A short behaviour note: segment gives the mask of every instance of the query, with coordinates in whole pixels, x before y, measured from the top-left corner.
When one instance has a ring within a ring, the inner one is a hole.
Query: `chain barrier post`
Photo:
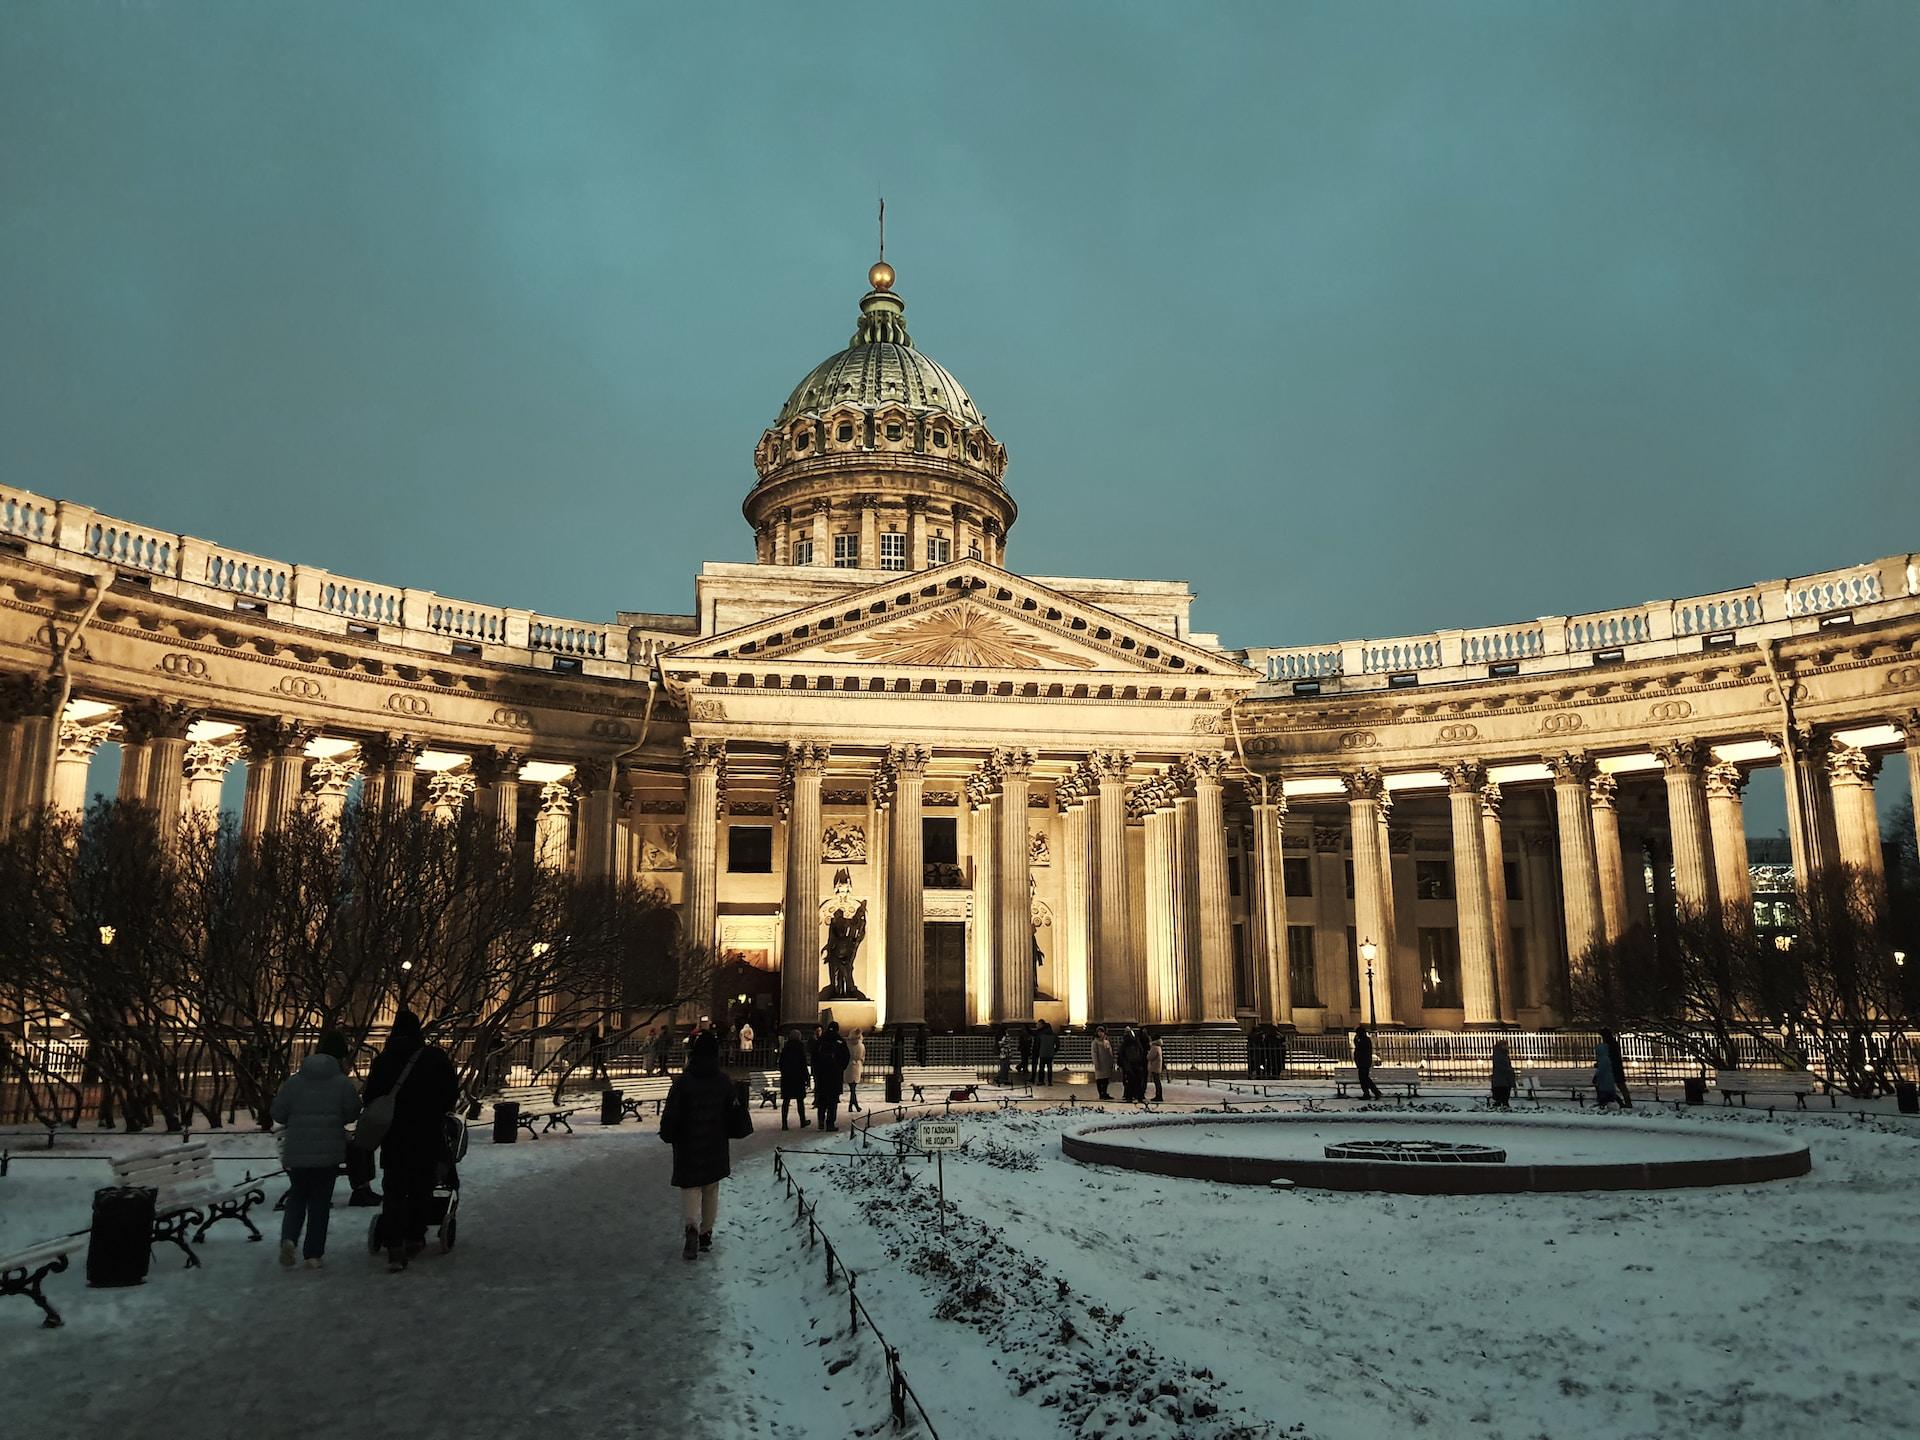
[[[858,1334],[859,1308],[856,1296],[856,1281],[854,1272],[847,1270],[846,1274],[849,1304],[850,1334]]]

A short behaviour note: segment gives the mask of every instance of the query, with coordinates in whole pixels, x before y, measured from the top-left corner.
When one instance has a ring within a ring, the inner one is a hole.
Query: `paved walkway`
[[[249,1245],[237,1227],[224,1224],[208,1238],[204,1268],[184,1273],[162,1248],[146,1286],[99,1292],[84,1288],[83,1256],[52,1284],[68,1326],[44,1332],[19,1313],[6,1314],[0,1404],[8,1432],[39,1440],[119,1435],[206,1440],[291,1434],[425,1437],[666,1435],[694,1440],[768,1433],[738,1355],[737,1319],[699,1283],[700,1267],[725,1264],[724,1252],[689,1265],[679,1257],[677,1195],[668,1185],[671,1155],[651,1124],[608,1133],[583,1124],[577,1137],[495,1148],[479,1126],[466,1168],[458,1248],[448,1257],[431,1251],[402,1275],[391,1275],[364,1250],[368,1211],[335,1207],[325,1272],[285,1271],[275,1262],[276,1216],[260,1220],[270,1243]],[[781,1139],[762,1112],[757,1136],[735,1147],[735,1168]]]

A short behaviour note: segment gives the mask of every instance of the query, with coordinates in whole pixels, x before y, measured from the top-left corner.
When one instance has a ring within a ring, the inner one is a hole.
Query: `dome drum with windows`
[[[758,481],[742,507],[755,532],[760,563],[903,571],[925,569],[971,555],[1004,566],[1004,541],[1018,510],[1002,484],[1007,456],[967,392],[945,368],[914,347],[904,322],[905,303],[893,290],[894,272],[884,260],[872,267],[855,334],[848,347],[820,363],[797,385],[755,450]]]

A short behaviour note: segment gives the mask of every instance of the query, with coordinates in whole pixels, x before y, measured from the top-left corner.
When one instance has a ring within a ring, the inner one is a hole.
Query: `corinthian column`
[[[1481,813],[1481,790],[1484,783],[1484,769],[1478,762],[1460,762],[1447,767],[1459,933],[1464,1020],[1467,1025],[1495,1025],[1500,1021],[1490,896],[1490,878]]]
[[[342,817],[345,801],[353,779],[359,772],[358,763],[351,754],[314,760],[308,768],[307,783],[317,815],[329,824],[337,825]],[[436,775],[436,780],[447,778]]]
[[[1596,861],[1600,890],[1604,935],[1609,942],[1617,941],[1629,926],[1623,855],[1617,806],[1617,782],[1611,774],[1598,773],[1592,779],[1589,785]]]
[[[1879,767],[1878,758],[1858,748],[1832,741],[1828,761],[1840,862],[1859,879],[1862,903],[1875,912],[1884,904],[1884,865],[1874,793],[1874,779]]]
[[[1061,781],[1056,790],[1056,800],[1062,814],[1062,880],[1064,913],[1056,923],[1063,953],[1062,964],[1070,1024],[1084,1025],[1089,1021],[1091,982],[1089,971],[1090,937],[1094,929],[1090,909],[1093,897],[1090,882],[1092,837],[1089,824],[1088,777],[1083,767]]]
[[[1565,752],[1547,758],[1553,772],[1569,964],[1576,972],[1582,967],[1587,951],[1604,938],[1603,916],[1591,814],[1590,782],[1594,774],[1593,762],[1582,752]]]
[[[1664,768],[1674,855],[1676,899],[1681,910],[1718,919],[1719,901],[1711,859],[1706,806],[1701,773],[1710,755],[1705,746],[1690,738],[1670,741],[1653,747]]]
[[[431,818],[438,823],[451,824],[458,820],[470,799],[476,792],[476,778],[468,771],[438,771],[430,775],[427,788],[427,807]],[[317,770],[321,762],[315,761],[313,768]]]
[[[1126,776],[1133,757],[1123,750],[1094,751],[1086,762],[1098,786],[1093,884],[1098,906],[1092,970],[1092,1013],[1095,1020],[1111,1022],[1142,1019],[1146,1013],[1144,969],[1132,963],[1127,848]]]
[[[1705,769],[1705,794],[1717,892],[1724,909],[1749,925],[1752,920],[1752,892],[1747,839],[1744,827],[1743,792],[1747,777],[1737,764],[1718,760]]]
[[[119,714],[119,731],[117,738],[122,756],[116,797],[121,801],[143,804],[147,802],[153,768],[150,744],[158,723],[157,706],[152,702],[141,702],[124,706]]]
[[[1502,793],[1498,784],[1488,780],[1482,788],[1480,796],[1481,824],[1488,875],[1489,919],[1495,965],[1497,1013],[1503,1023],[1517,1022],[1517,1005],[1513,980],[1512,942],[1501,817]]]
[[[889,1026],[923,1025],[925,1004],[923,799],[925,773],[931,757],[928,748],[916,745],[892,745],[886,760],[891,779],[889,824],[886,956],[886,1015]]]
[[[1166,989],[1167,1019],[1186,1024],[1198,1020],[1202,1006],[1199,946],[1199,861],[1195,805],[1184,770],[1177,766],[1155,784],[1161,805],[1170,805],[1166,823],[1167,845],[1170,859],[1169,886],[1165,903],[1170,934],[1170,971]]]
[[[785,865],[784,934],[781,974],[782,1024],[808,1024],[818,1022],[821,966],[820,920],[821,786],[830,751],[826,743],[790,742],[787,751],[787,839]]]
[[[1194,825],[1197,866],[1197,897],[1200,1021],[1209,1024],[1232,1024],[1237,1016],[1234,958],[1231,942],[1230,904],[1221,780],[1228,764],[1225,753],[1203,752],[1187,756],[1184,768],[1194,791]]]
[[[365,809],[400,811],[412,808],[417,760],[424,746],[412,737],[390,733],[361,740],[359,748],[364,770],[362,804]]]
[[[1261,1022],[1282,1025],[1292,1025],[1291,981],[1287,940],[1287,908],[1282,861],[1284,824],[1287,808],[1279,778],[1260,775],[1249,778],[1247,787],[1253,796],[1252,899],[1252,933],[1255,941],[1257,973],[1261,977],[1257,1002]]]
[[[683,880],[682,897],[683,934],[690,945],[703,950],[717,945],[717,903],[718,841],[726,751],[724,740],[689,738],[683,742],[688,771],[685,832],[681,856]]]
[[[1155,776],[1132,787],[1128,799],[1129,819],[1142,823],[1144,831],[1144,881],[1141,907],[1144,925],[1147,1006],[1146,1017],[1150,1024],[1170,1024],[1181,1018],[1175,974],[1184,973],[1175,958],[1184,937],[1184,925],[1179,922],[1181,893],[1174,808],[1166,799],[1166,782]]]
[[[541,803],[535,820],[534,861],[537,870],[550,875],[563,874],[567,868],[570,824],[574,803],[574,789],[566,779],[548,781],[542,786]]]
[[[196,816],[217,816],[221,805],[221,794],[227,770],[241,758],[242,747],[236,742],[203,741],[189,744],[184,765],[184,776],[186,784],[186,809]]]
[[[1902,722],[1905,733],[1905,745],[1909,774],[1911,804],[1910,813],[1916,829],[1916,842],[1920,844],[1920,709],[1908,710]]]
[[[1341,776],[1349,803],[1353,860],[1355,920],[1360,944],[1371,941],[1378,949],[1370,1013],[1364,1016],[1368,1024],[1393,1023],[1393,956],[1387,941],[1388,923],[1385,907],[1386,866],[1380,808],[1384,787],[1380,770],[1364,767]]]
[[[1028,798],[1034,755],[1030,750],[1010,749],[995,752],[1001,787],[995,854],[995,951],[993,1020],[1024,1022],[1033,1018],[1034,967],[1033,962],[1032,893],[1030,883]]]
[[[88,799],[87,786],[91,762],[100,744],[111,738],[112,720],[89,724],[63,720],[59,728],[51,800],[54,808],[77,815],[85,811]]]
[[[1810,726],[1796,724],[1773,736],[1780,749],[1795,882],[1804,887],[1812,884],[1834,862],[1837,851],[1836,828],[1820,745]]]
[[[490,748],[476,753],[471,763],[476,786],[475,799],[480,813],[492,821],[501,844],[511,848],[516,842],[518,827],[519,778],[526,756],[516,749]]]

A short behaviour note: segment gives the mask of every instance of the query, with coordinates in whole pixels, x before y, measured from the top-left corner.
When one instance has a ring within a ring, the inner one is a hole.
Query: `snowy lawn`
[[[1920,1240],[1911,1224],[1920,1172],[1920,1128],[1889,1121],[1700,1110],[1637,1114],[1629,1124],[1664,1128],[1676,1149],[1715,1148],[1714,1138],[1751,1126],[1805,1139],[1815,1158],[1811,1176],[1740,1188],[1628,1193],[1429,1198],[1232,1187],[1083,1166],[1060,1154],[1059,1133],[1091,1118],[1078,1113],[967,1114],[968,1154],[946,1162],[946,1194],[965,1216],[944,1246],[930,1231],[932,1170],[916,1161],[905,1192],[877,1166],[796,1157],[793,1167],[945,1436],[1029,1436],[1301,1434],[1359,1440],[1416,1431],[1510,1437],[1804,1436],[1831,1429],[1877,1437],[1920,1433],[1920,1383],[1911,1360],[1920,1335]],[[1501,1119],[1480,1113],[1471,1120],[1476,1140],[1501,1131]],[[781,1224],[781,1205],[766,1205],[762,1223]]]

